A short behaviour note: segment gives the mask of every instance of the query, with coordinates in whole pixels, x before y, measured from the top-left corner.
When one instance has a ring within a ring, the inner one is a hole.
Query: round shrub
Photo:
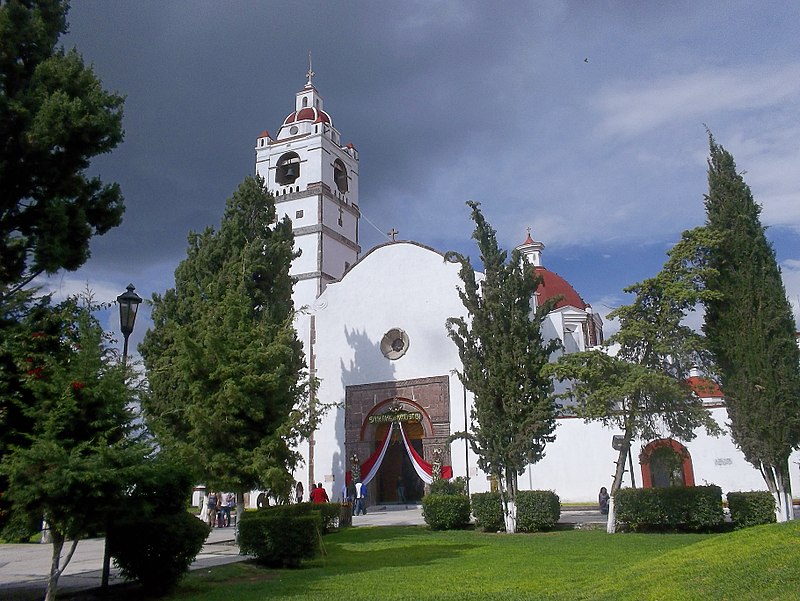
[[[517,529],[522,532],[533,532],[552,529],[558,524],[561,511],[560,500],[557,494],[552,491],[534,490],[536,491],[518,491],[516,495],[516,505]]]
[[[452,495],[430,494],[422,499],[422,512],[425,520],[432,530],[444,530],[462,528],[470,522],[470,501],[465,495]]]
[[[498,492],[474,493],[471,498],[472,512],[476,519],[476,526],[487,532],[496,532],[505,530],[505,523],[500,495]]]
[[[430,486],[429,495],[466,495],[466,479],[463,477],[458,477],[451,480],[440,479],[434,480]]]
[[[736,528],[741,528],[776,522],[775,505],[775,499],[769,491],[751,491],[749,492],[728,492],[727,497],[731,518]]]
[[[257,562],[270,567],[283,567],[292,568],[299,567],[302,559],[313,558],[319,548],[320,526],[320,512],[312,512],[293,516],[290,511],[260,511],[246,514],[240,524],[238,541],[241,554],[254,556]]]
[[[138,580],[146,591],[155,595],[162,595],[173,589],[188,569],[201,549],[209,533],[208,526],[186,511],[180,511],[176,513],[157,515],[144,520],[129,517],[115,521],[108,531],[108,542],[110,554],[125,578]]]

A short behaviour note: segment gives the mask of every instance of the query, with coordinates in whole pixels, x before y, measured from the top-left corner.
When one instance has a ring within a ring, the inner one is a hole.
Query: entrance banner
[[[427,484],[431,484],[433,480],[433,466],[422,458],[410,443],[400,421],[391,423],[383,440],[376,451],[361,466],[362,482],[365,486],[373,479],[379,470],[391,440],[392,433],[396,425],[399,428],[405,449],[417,475]],[[442,478],[450,480],[453,476],[452,466],[442,466],[441,471]],[[349,482],[351,478],[349,470],[345,479]]]
[[[422,458],[413,447],[410,443],[402,426],[402,423],[398,423],[405,447],[408,455],[416,472],[421,479],[428,484],[433,483],[433,466]],[[447,480],[451,479],[453,476],[452,466],[442,466],[441,471],[441,477]]]
[[[432,472],[432,465],[424,461],[424,459],[420,456],[409,442],[401,423],[398,422],[401,434],[406,451],[418,476],[426,483],[430,485],[433,481]]]
[[[367,475],[362,478],[362,484],[367,485],[374,477],[377,473],[384,458],[387,449],[391,440],[391,435],[396,422],[392,422],[384,440],[381,444],[378,451],[374,454],[362,464],[361,469],[362,475],[366,472]]]

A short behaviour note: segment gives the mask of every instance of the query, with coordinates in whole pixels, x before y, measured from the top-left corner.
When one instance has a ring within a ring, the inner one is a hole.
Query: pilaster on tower
[[[283,121],[274,140],[266,131],[258,137],[256,147],[256,171],[265,181],[268,189],[275,197],[279,217],[286,215],[292,220],[296,247],[302,253],[293,263],[290,273],[296,280],[294,299],[296,308],[311,304],[328,283],[339,280],[360,255],[359,228],[360,212],[358,202],[358,152],[352,144],[342,145],[340,133],[335,127],[330,114],[325,111],[323,98],[312,82],[314,73],[309,66],[308,81],[296,94],[295,109]]]

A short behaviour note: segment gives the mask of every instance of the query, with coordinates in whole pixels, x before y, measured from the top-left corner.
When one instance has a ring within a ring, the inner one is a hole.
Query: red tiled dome
[[[718,397],[722,397],[723,394],[718,384],[712,380],[697,376],[690,376],[687,380],[688,386],[701,398]]]
[[[324,111],[311,107],[307,107],[295,112],[291,113],[284,121],[283,125],[287,125],[301,121],[310,121],[318,123],[322,122],[330,124],[331,120],[328,114]]]
[[[563,297],[556,304],[555,308],[560,308],[566,306],[572,306],[583,310],[587,308],[588,306],[570,284],[566,280],[556,273],[540,266],[535,268],[536,273],[542,277],[543,281],[538,290],[539,298],[540,303],[557,296]]]

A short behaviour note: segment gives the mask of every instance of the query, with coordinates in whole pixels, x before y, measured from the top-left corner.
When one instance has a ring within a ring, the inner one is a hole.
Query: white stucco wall
[[[413,243],[399,242],[374,248],[337,283],[331,284],[310,307],[316,322],[315,352],[320,402],[336,405],[328,412],[315,436],[315,481],[322,482],[331,498],[339,498],[347,465],[344,453],[344,401],[346,386],[449,375],[451,433],[464,428],[464,396],[462,385],[453,372],[461,367],[456,347],[446,334],[445,319],[466,314],[456,291],[461,284],[457,264],[445,263],[441,254]],[[595,423],[586,424],[579,418],[559,418],[554,442],[547,446],[545,459],[527,469],[519,480],[520,488],[554,490],[564,502],[595,502],[601,486],[611,487],[617,454],[611,445],[612,436],[621,432]],[[717,484],[725,491],[766,489],[758,471],[748,464],[727,435],[715,439],[699,431],[696,439],[685,444],[691,456],[696,484]],[[470,492],[488,491],[491,486],[486,474],[479,471],[474,453],[465,457],[465,443],[457,441],[450,446],[454,476],[470,475]],[[383,335],[392,328],[400,328],[409,335],[408,353],[393,362],[382,355],[379,345]],[[635,440],[632,448],[635,485],[642,486],[642,473],[638,460],[643,444]],[[308,444],[301,446],[306,462],[294,477],[308,483]],[[792,488],[799,492],[798,471],[799,452],[791,460]],[[720,425],[728,421],[725,408],[711,409]],[[549,326],[555,333],[562,318],[556,314]],[[631,486],[631,473],[625,472],[624,486]],[[467,391],[468,413],[473,396]]]

